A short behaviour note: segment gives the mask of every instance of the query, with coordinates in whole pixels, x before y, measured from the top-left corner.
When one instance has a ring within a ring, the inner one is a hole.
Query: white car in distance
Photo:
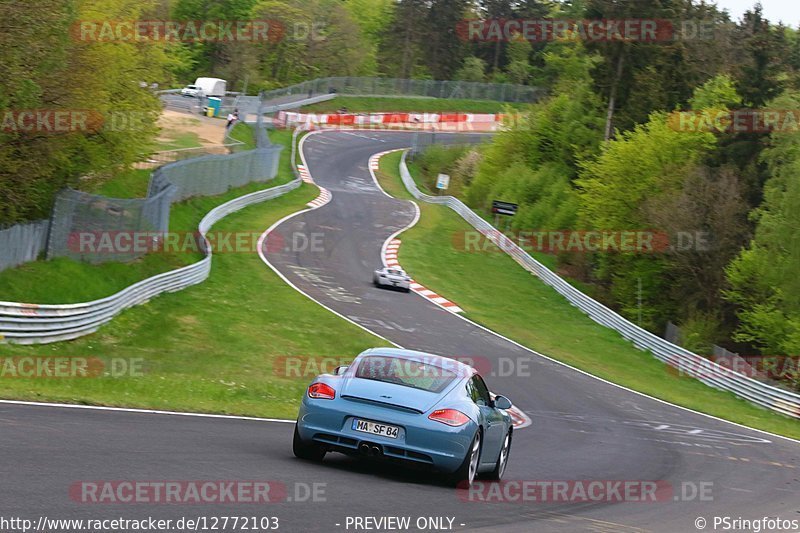
[[[382,267],[374,272],[373,281],[376,287],[383,287],[394,288],[409,292],[410,288],[411,278],[401,269],[397,267]]]

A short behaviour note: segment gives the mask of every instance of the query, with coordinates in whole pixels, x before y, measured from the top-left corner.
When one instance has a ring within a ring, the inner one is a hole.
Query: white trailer
[[[224,97],[226,93],[227,81],[222,79],[216,78],[201,77],[196,79],[194,84],[199,90],[201,95],[207,97]]]

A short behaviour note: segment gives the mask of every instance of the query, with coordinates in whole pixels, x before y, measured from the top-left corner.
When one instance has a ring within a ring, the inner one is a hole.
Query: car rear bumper
[[[379,285],[392,288],[397,288],[406,290],[410,289],[410,282],[403,280],[393,281],[389,279],[377,277],[376,281]]]
[[[412,463],[448,473],[454,472],[462,464],[478,426],[472,422],[456,428],[428,420],[426,415],[385,408],[369,406],[365,409],[357,403],[344,400],[311,400],[305,399],[297,423],[299,436],[304,440],[322,444],[334,451],[351,454],[369,455]],[[352,428],[354,418],[388,424],[401,427],[397,439],[358,431]],[[328,404],[317,405],[323,402]]]

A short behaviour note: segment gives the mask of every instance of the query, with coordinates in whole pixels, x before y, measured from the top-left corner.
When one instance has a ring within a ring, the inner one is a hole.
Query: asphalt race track
[[[77,518],[146,517],[173,518],[220,515],[279,516],[281,531],[354,531],[352,517],[411,516],[411,532],[420,517],[450,517],[453,530],[518,531],[696,531],[695,519],[705,517],[711,532],[713,516],[800,520],[800,444],[676,408],[603,382],[533,354],[442,309],[417,295],[373,288],[371,274],[381,263],[381,248],[386,239],[413,221],[415,211],[411,203],[386,197],[374,184],[367,165],[373,153],[410,146],[412,133],[344,132],[314,133],[303,143],[307,166],[316,182],[334,194],[331,203],[286,219],[273,230],[287,239],[296,234],[320,237],[324,247],[268,250],[266,257],[272,267],[303,292],[338,313],[403,347],[490,361],[487,383],[494,391],[506,395],[533,420],[532,426],[516,431],[505,482],[573,480],[658,481],[659,502],[598,502],[530,501],[491,502],[467,501],[464,491],[456,491],[426,473],[385,465],[373,465],[331,453],[321,465],[297,460],[291,453],[292,423],[0,404],[0,479],[3,483],[0,516]],[[273,480],[286,486],[290,500],[267,505],[85,504],[70,499],[70,486],[82,480],[257,480]],[[316,501],[304,501],[307,488],[315,484],[324,492]],[[465,284],[475,277],[464,273]]]

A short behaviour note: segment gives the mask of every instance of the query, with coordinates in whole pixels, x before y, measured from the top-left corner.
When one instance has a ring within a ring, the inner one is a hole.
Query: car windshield
[[[399,270],[393,269],[389,269],[387,270],[388,274],[402,276],[403,274],[403,272]]]
[[[356,377],[400,385],[435,393],[441,392],[456,378],[456,372],[434,365],[402,358],[383,356],[370,356],[362,359],[359,364],[356,371]]]

